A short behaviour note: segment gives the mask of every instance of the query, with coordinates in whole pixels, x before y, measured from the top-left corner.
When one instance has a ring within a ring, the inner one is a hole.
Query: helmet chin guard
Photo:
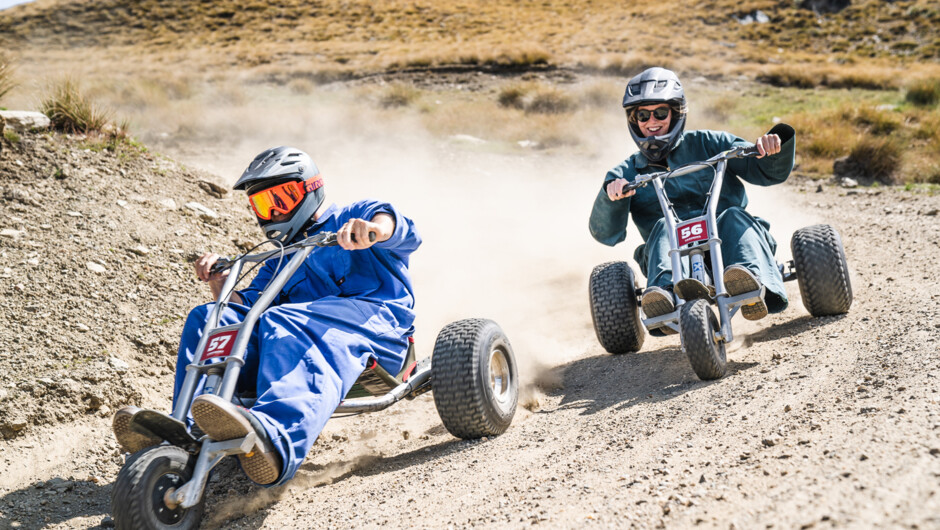
[[[627,114],[630,133],[641,153],[649,160],[655,162],[663,161],[680,140],[686,123],[687,109],[686,101],[681,83],[675,73],[663,68],[655,67],[648,69],[632,78],[627,84],[622,105]],[[669,104],[673,111],[673,118],[668,132],[663,135],[644,137],[638,125],[629,120],[630,112],[637,107],[660,103]]]
[[[232,188],[239,190],[246,190],[250,195],[288,181],[306,182],[313,179],[313,183],[309,185],[303,198],[285,219],[275,222],[273,218],[266,220],[256,217],[267,238],[276,240],[285,245],[290,243],[313,222],[313,216],[325,199],[322,181],[314,178],[320,175],[319,170],[309,155],[295,148],[283,146],[267,150],[257,155]]]

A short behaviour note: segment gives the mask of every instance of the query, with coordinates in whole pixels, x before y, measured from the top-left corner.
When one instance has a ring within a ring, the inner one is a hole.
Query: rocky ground
[[[507,434],[493,439],[461,442],[442,429],[430,395],[376,414],[331,421],[296,478],[282,488],[265,489],[252,485],[233,462],[224,462],[211,481],[204,528],[519,527],[718,527],[723,528],[940,527],[940,271],[935,264],[940,252],[940,196],[897,188],[852,189],[799,181],[774,188],[775,201],[786,204],[784,226],[829,222],[841,231],[852,273],[855,301],[847,316],[815,319],[802,308],[796,283],[788,284],[792,307],[755,324],[735,318],[737,341],[729,350],[730,373],[718,382],[697,380],[675,337],[648,338],[641,353],[610,357],[593,336],[586,293],[587,275],[601,257],[587,240],[542,267],[500,251],[499,265],[525,292],[503,294],[521,315],[494,308],[526,368],[524,402]],[[109,491],[124,460],[110,432],[110,415],[123,404],[168,407],[176,343],[186,311],[205,299],[205,288],[192,278],[190,261],[208,247],[229,254],[259,238],[243,203],[224,193],[219,178],[139,148],[104,149],[89,139],[44,133],[21,133],[17,142],[1,139],[0,294],[0,528],[93,528],[110,525]],[[512,154],[487,161],[497,171],[519,162]],[[584,214],[571,231],[579,242],[588,238]],[[485,190],[466,190],[466,201],[483,200]],[[524,189],[538,184],[524,176],[515,185]],[[778,235],[784,255],[788,240]]]

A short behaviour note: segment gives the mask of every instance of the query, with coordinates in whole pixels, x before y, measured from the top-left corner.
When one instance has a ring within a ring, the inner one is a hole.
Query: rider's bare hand
[[[761,158],[768,155],[773,155],[779,153],[781,149],[781,140],[777,134],[766,134],[757,139],[755,143],[758,149],[760,154],[757,158]]]
[[[217,298],[230,271],[226,270],[218,273],[211,273],[211,267],[219,260],[220,255],[208,251],[195,261],[194,266],[197,277],[200,280],[208,283],[213,296]],[[234,294],[231,301],[241,301],[234,299],[238,294]]]
[[[380,213],[375,215],[371,222],[363,219],[349,219],[337,232],[337,242],[339,246],[347,250],[361,250],[369,248],[375,243],[388,240],[394,232],[394,219],[390,214]],[[369,233],[375,234],[374,240],[370,240]]]
[[[608,183],[606,189],[608,196],[611,201],[616,201],[635,195],[636,190],[630,190],[626,192],[622,192],[623,187],[629,183],[626,179],[618,178]]]

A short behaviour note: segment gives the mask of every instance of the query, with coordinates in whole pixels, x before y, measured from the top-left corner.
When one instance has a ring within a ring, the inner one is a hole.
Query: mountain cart
[[[161,438],[164,442],[129,455],[112,489],[111,506],[116,529],[189,529],[198,527],[203,513],[206,486],[210,471],[226,456],[245,454],[254,446],[256,435],[253,431],[241,438],[221,441],[194,434],[187,426],[187,418],[200,381],[205,378],[203,391],[249,408],[254,401],[253,396],[235,395],[235,389],[253,327],[289,279],[315,248],[336,244],[336,234],[324,231],[297,243],[271,251],[245,255],[232,260],[220,260],[212,271],[231,271],[212,310],[172,414],[146,409],[136,413],[125,428]],[[497,323],[484,319],[465,319],[446,325],[438,335],[431,357],[416,361],[414,341],[410,338],[406,362],[400,374],[387,373],[373,358],[333,415],[381,411],[400,401],[412,399],[430,390],[445,429],[458,438],[471,439],[502,434],[510,426],[518,401],[518,369],[509,341]],[[241,276],[243,265],[291,255],[289,262],[276,274],[240,324],[219,327],[220,316]]]
[[[726,345],[734,341],[731,320],[735,312],[763,300],[765,288],[730,296],[722,278],[724,266],[717,230],[716,215],[728,160],[759,155],[755,147],[730,149],[704,161],[687,164],[668,171],[639,175],[623,188],[624,192],[648,185],[653,185],[665,219],[673,274],[674,287],[687,278],[693,278],[708,288],[709,295],[690,300],[679,298],[673,312],[649,318],[638,303],[642,293],[630,264],[624,261],[608,262],[595,267],[590,278],[589,294],[594,326],[599,342],[608,352],[616,354],[639,351],[645,339],[645,330],[659,329],[667,333],[679,333],[682,350],[686,353],[697,376],[704,380],[718,379],[726,374]],[[784,282],[797,280],[804,306],[814,317],[845,314],[852,304],[852,289],[842,241],[837,231],[831,225],[819,224],[796,230],[791,239],[792,260],[778,266]],[[703,215],[684,220],[678,218],[664,188],[666,179],[687,175],[702,170],[712,170],[714,174]]]

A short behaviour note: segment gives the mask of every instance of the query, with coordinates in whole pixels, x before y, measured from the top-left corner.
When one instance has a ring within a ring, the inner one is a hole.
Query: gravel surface
[[[523,527],[681,528],[940,527],[940,270],[935,265],[940,252],[939,196],[896,188],[846,189],[826,183],[793,182],[774,188],[775,198],[786,203],[794,227],[826,221],[840,230],[852,273],[855,301],[845,317],[811,318],[802,307],[796,282],[788,283],[791,308],[754,324],[735,317],[737,340],[729,349],[729,374],[707,383],[696,378],[675,337],[648,337],[641,352],[613,357],[603,352],[593,334],[587,302],[587,275],[602,258],[592,250],[564,252],[545,268],[500,253],[500,264],[525,293],[506,292],[513,313],[493,307],[526,371],[522,404],[508,433],[493,439],[461,442],[442,428],[430,394],[379,413],[331,421],[295,479],[281,488],[266,489],[250,484],[232,458],[222,463],[210,484],[204,528]],[[186,311],[207,296],[190,271],[190,261],[208,247],[230,255],[259,237],[243,202],[221,194],[215,177],[150,152],[92,150],[82,138],[26,133],[17,145],[1,139],[0,316],[0,528],[90,528],[110,526],[109,492],[124,460],[110,431],[110,414],[125,403],[168,408],[176,343]],[[585,214],[572,233],[588,241]],[[442,255],[431,243],[422,259],[435,261]],[[432,303],[418,309],[426,314],[440,308]],[[778,236],[782,253],[789,242]]]

